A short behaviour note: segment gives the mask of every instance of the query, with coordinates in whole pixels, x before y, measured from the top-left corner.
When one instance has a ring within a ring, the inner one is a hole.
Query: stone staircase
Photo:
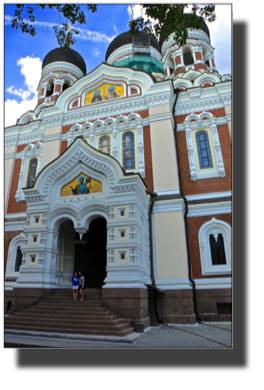
[[[36,305],[13,314],[5,318],[5,329],[34,331],[58,333],[63,333],[112,336],[126,336],[134,331],[129,322],[119,318],[103,306],[101,289],[92,288],[84,290],[84,301],[72,301],[72,290],[56,290],[52,296],[44,298]]]

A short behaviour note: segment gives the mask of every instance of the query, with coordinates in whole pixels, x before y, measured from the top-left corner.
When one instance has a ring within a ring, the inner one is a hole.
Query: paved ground
[[[5,347],[17,348],[26,347],[35,347],[39,346],[47,348],[57,347],[58,348],[232,348],[232,324],[227,322],[225,323],[207,323],[191,325],[176,325],[174,324],[148,328],[143,334],[134,333],[125,337],[102,336],[61,335],[36,332],[28,332],[5,330]]]

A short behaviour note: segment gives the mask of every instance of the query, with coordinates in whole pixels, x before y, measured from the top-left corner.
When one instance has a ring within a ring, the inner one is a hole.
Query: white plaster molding
[[[220,274],[225,275],[231,274],[232,265],[231,262],[231,229],[230,225],[223,221],[212,218],[212,220],[207,222],[201,226],[198,235],[199,242],[202,273],[203,276],[216,275]],[[220,265],[213,265],[212,262],[210,244],[210,235],[214,234],[215,240],[217,240],[218,234],[221,234],[223,238],[225,255],[226,260],[226,264]]]
[[[27,216],[26,213],[15,213],[13,214],[5,214],[5,219],[21,218],[25,218]]]
[[[4,228],[5,232],[21,231],[23,232],[26,226],[26,221],[16,221],[14,222],[5,222],[5,224]]]
[[[182,199],[168,200],[156,201],[154,204],[153,210],[153,214],[155,213],[159,213],[176,212],[180,211],[184,212],[185,211],[185,207],[183,199],[181,198]]]
[[[51,73],[57,73],[58,71],[62,72],[61,71],[72,74],[78,79],[84,76],[83,72],[76,66],[70,63],[66,62],[61,62],[57,61],[59,62],[54,62],[50,64],[49,64],[43,68],[41,78],[42,76],[42,78]]]
[[[214,215],[227,214],[232,214],[232,202],[230,201],[224,201],[226,202],[221,202],[202,204],[194,204],[188,205],[188,217],[193,217]]]
[[[25,144],[30,143],[41,141],[43,140],[45,133],[44,131],[33,131],[35,132],[30,131],[29,133],[23,134],[18,134],[14,136],[10,135],[9,136],[5,136],[5,147],[15,145],[21,145]]]
[[[203,96],[201,91],[200,98],[194,98],[191,102],[189,101],[178,99],[175,111],[176,116],[180,115],[189,114],[195,112],[206,111],[220,108],[224,108],[225,105],[231,105],[231,91],[227,91],[223,97],[217,94],[213,97],[209,96]],[[218,85],[220,84],[215,84]]]
[[[218,198],[225,197],[230,197],[232,196],[232,192],[231,191],[228,191],[224,192],[220,192],[208,193],[193,195],[187,195],[186,198],[188,201],[203,200]]]
[[[13,278],[17,278],[19,275],[19,270],[17,273],[15,270],[15,266],[17,250],[18,246],[19,246],[22,251],[25,241],[25,237],[24,233],[22,233],[13,238],[9,245],[8,252],[6,270],[6,276],[5,274],[6,279]]]
[[[208,289],[227,289],[232,288],[232,278],[230,277],[225,277],[221,278],[213,278],[207,279],[209,278],[203,279],[194,279],[194,280],[196,287],[197,290]]]
[[[181,278],[183,279],[156,279],[156,285],[159,289],[166,290],[183,290],[187,289],[190,290],[193,288],[189,279]]]
[[[225,172],[223,160],[216,122],[216,118],[210,113],[206,112],[202,112],[202,113],[198,115],[194,114],[189,115],[185,120],[184,123],[187,146],[191,179],[191,180],[195,181],[198,179],[206,179],[214,177],[225,177]],[[195,154],[195,150],[198,156],[198,151],[196,143],[193,144],[192,134],[192,130],[197,129],[201,129],[208,128],[209,125],[213,142],[214,150],[210,150],[211,154],[214,153],[217,166],[217,170],[215,169],[211,171],[206,172],[202,172],[202,170],[198,170],[196,163]]]
[[[24,200],[25,200],[24,194],[22,190],[25,175],[27,175],[26,168],[28,159],[35,158],[33,157],[38,157],[38,163],[36,173],[36,178],[37,176],[41,165],[42,149],[43,144],[42,142],[38,142],[35,144],[28,144],[25,148],[20,154],[21,158],[21,167],[19,177],[18,187],[16,193],[15,198],[17,202]]]

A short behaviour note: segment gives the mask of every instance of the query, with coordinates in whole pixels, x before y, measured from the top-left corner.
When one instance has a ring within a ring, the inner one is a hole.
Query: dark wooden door
[[[99,218],[92,221],[89,228],[88,232],[84,235],[82,239],[83,243],[80,242],[75,244],[75,268],[76,272],[81,271],[85,278],[86,287],[95,288],[101,288],[103,285],[103,281],[106,277],[106,247],[107,241],[106,220],[103,218]]]

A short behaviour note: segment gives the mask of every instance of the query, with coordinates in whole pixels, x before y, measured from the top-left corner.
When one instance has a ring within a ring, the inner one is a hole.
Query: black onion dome
[[[209,29],[206,23],[204,22],[202,29],[208,36],[210,41],[210,34]],[[159,41],[160,48],[161,48],[163,43],[164,43],[164,38],[161,34]],[[185,15],[188,19],[188,16],[191,14],[185,14]]]
[[[154,47],[160,54],[160,49],[159,44],[158,42],[154,40],[154,38],[150,36],[145,32],[141,31],[138,35],[133,35],[129,32],[125,32],[116,37],[110,44],[108,47],[106,54],[105,61],[107,61],[108,57],[118,48],[128,44],[132,44],[133,42],[133,36],[134,38],[134,43],[141,43],[146,44],[150,43],[150,46]]]
[[[46,66],[52,63],[57,62],[61,62],[61,61],[70,63],[76,66],[86,75],[86,65],[84,60],[79,53],[72,49],[68,48],[63,51],[62,50],[61,48],[56,48],[48,53],[45,57],[42,64],[42,69]]]

